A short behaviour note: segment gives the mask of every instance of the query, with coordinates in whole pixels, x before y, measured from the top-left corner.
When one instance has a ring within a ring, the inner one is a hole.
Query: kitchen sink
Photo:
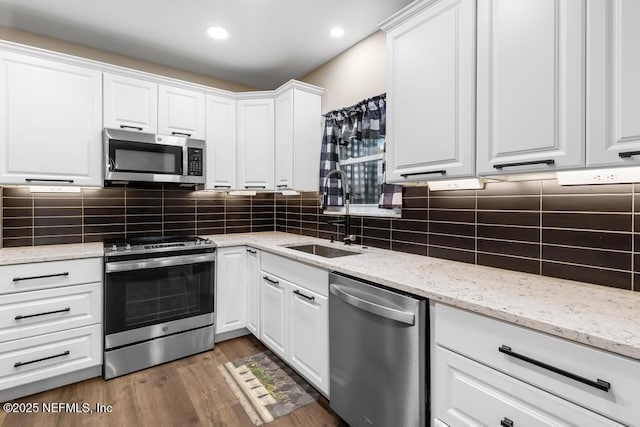
[[[360,254],[360,252],[333,247],[315,244],[304,244],[302,245],[287,246],[287,248],[327,258],[333,258]]]

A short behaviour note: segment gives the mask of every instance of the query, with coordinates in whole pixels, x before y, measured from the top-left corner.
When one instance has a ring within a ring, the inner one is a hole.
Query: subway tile
[[[546,261],[555,261],[576,264],[592,266],[612,269],[627,270],[631,270],[631,253],[608,251],[570,247],[565,247],[546,245],[542,245],[542,258]]]
[[[188,205],[172,206],[165,205],[163,209],[164,214],[186,214],[195,215],[196,210],[194,205],[190,205],[186,204]]]
[[[428,187],[426,186],[408,186],[410,187],[405,186],[404,188],[403,186],[403,198],[412,198],[416,197],[420,198],[424,198],[428,197]]]
[[[163,219],[162,215],[128,215],[125,220],[127,224],[148,223],[162,223]]]
[[[251,223],[249,219],[245,219],[243,220],[239,219],[235,220],[231,220],[227,219],[225,222],[225,225],[227,228],[232,227],[230,228],[237,227],[249,227]]]
[[[125,240],[125,233],[105,233],[103,234],[84,234],[83,239],[84,239],[84,243],[103,242],[106,240]]]
[[[364,227],[363,226],[362,231],[363,236],[370,237],[378,239],[382,239],[389,240],[391,237],[391,230],[389,229],[381,229]]]
[[[451,248],[443,247],[438,247],[430,245],[428,247],[428,256],[438,258],[456,261],[473,264],[475,263],[475,253],[471,251],[460,250]]]
[[[374,247],[384,249],[390,250],[391,248],[391,241],[388,239],[381,239],[370,237],[363,235],[362,238],[362,246]]]
[[[477,204],[477,210],[497,210],[501,211],[510,210],[531,210],[540,211],[540,197],[534,196],[519,196],[499,197],[493,196],[495,197],[478,197]]]
[[[507,226],[501,225],[489,225],[479,224],[477,227],[477,234],[478,238],[489,238],[507,240],[531,242],[540,242],[540,228],[536,227]]]
[[[426,233],[427,231],[427,225],[428,225],[427,221],[422,221],[402,219],[393,219],[391,223],[391,228],[394,230],[403,230],[416,231]]]
[[[31,199],[32,195],[30,191],[29,187],[7,187],[3,189],[3,198],[22,197]]]
[[[475,223],[476,219],[476,211],[465,211],[429,209],[428,214],[428,219],[431,221],[441,221],[456,222],[471,223]]]
[[[608,214],[604,213],[600,214],[584,213],[549,213],[545,212],[542,216],[543,227],[548,228],[564,228],[575,229],[598,230],[623,231],[631,231],[632,215],[622,214]]]
[[[605,195],[597,194],[595,195],[567,195],[543,196],[542,201],[542,209],[545,211],[568,211],[591,212],[631,212],[632,206],[632,199],[631,195]]]
[[[33,200],[30,198],[20,198],[8,197],[4,196],[2,200],[2,206],[6,208],[32,208],[33,204]]]
[[[428,211],[425,209],[407,209],[403,208],[401,212],[401,218],[403,219],[407,219],[412,220],[410,219],[419,220],[427,220],[428,218]]]
[[[160,234],[162,231],[162,223],[160,222],[158,223],[127,223],[126,228],[127,234],[132,233],[145,233]]]
[[[542,243],[572,246],[615,250],[622,251],[630,251],[632,247],[632,235],[629,233],[617,233],[599,232],[582,230],[578,231],[550,229],[543,229],[542,238]]]
[[[63,236],[41,237],[34,237],[34,246],[44,245],[65,244],[83,243],[82,235],[61,235]]]
[[[125,224],[104,224],[102,225],[85,225],[83,228],[83,234],[124,234],[125,230]]]
[[[84,216],[83,221],[85,225],[101,224],[124,223],[125,221],[125,216],[123,215],[121,216],[116,215],[112,216]]]
[[[82,208],[71,208],[61,207],[55,208],[51,207],[44,208],[34,208],[34,216],[82,216]]]
[[[445,190],[437,191],[429,190],[429,197],[444,197],[442,196],[451,197],[461,197],[466,196],[471,197],[475,197],[477,193],[475,189],[466,189],[462,190]]]
[[[400,231],[393,230],[390,238],[394,241],[400,241],[421,244],[426,245],[427,241],[427,233],[414,232]]]
[[[429,197],[429,209],[467,209],[471,210],[475,209],[476,205],[476,197]]]
[[[198,228],[197,233],[197,234],[202,236],[211,235],[215,235],[224,234],[226,228],[222,227],[204,227],[202,228]]]
[[[12,217],[31,217],[35,214],[32,208],[8,208],[6,207],[2,210],[3,214],[3,218]]]
[[[3,229],[3,238],[27,238],[33,236],[34,231],[32,227],[24,228],[7,228]]]
[[[4,239],[3,237],[3,247],[7,248],[14,247],[31,246],[33,245],[33,241],[32,237],[12,238],[6,238],[6,235]]]
[[[623,289],[631,290],[632,273],[582,266],[578,266],[546,261],[542,263],[542,274],[548,276],[608,286]]]
[[[536,259],[527,259],[493,254],[477,253],[477,264],[487,266],[528,273],[533,274],[540,274],[540,261]]]
[[[161,207],[131,207],[127,206],[126,211],[126,216],[139,215],[162,215],[163,211]]]
[[[225,232],[230,234],[239,233],[247,233],[251,232],[251,228],[248,224],[244,226],[228,226],[225,228]]]
[[[124,216],[126,212],[124,206],[120,207],[86,207],[86,205],[83,209],[83,216],[103,216],[116,215],[120,215]],[[135,207],[131,209],[136,209]]]
[[[525,243],[496,240],[478,239],[477,244],[477,248],[478,252],[484,252],[496,254],[507,255],[531,258],[540,258],[540,245],[536,243]]]
[[[478,224],[501,225],[540,226],[540,214],[537,212],[513,212],[477,211],[477,220]]]
[[[474,251],[476,243],[474,237],[462,237],[458,236],[442,235],[430,233],[428,239],[429,237],[429,244],[442,247],[470,250],[468,251]]]
[[[252,224],[251,228],[251,232],[265,232],[274,231],[274,226],[272,225],[260,225]]]
[[[56,208],[60,207],[67,208],[71,208],[82,207],[82,200],[80,197],[74,198],[46,198],[34,197],[34,209],[43,208]]]
[[[208,215],[209,214],[224,214],[225,210],[223,206],[198,206],[197,209],[197,214],[199,215],[204,214]]]
[[[429,204],[429,199],[425,198],[403,198],[403,203],[402,208],[405,209],[427,209]]]
[[[250,213],[239,213],[227,212],[225,216],[226,220],[250,220],[251,216]]]
[[[316,229],[311,229],[303,227],[300,231],[301,231],[301,234],[306,236],[313,237],[317,237],[318,235],[318,233]]]
[[[26,227],[33,227],[34,217],[19,218],[15,218],[5,217],[3,220],[3,228]]]
[[[477,196],[498,196],[521,195],[540,195],[541,191],[540,181],[525,181],[521,182],[509,182],[487,183],[485,184],[485,188],[477,191]]]
[[[386,229],[390,229],[391,225],[391,219],[387,218],[364,217],[362,220],[363,227],[373,228]]]
[[[391,249],[395,251],[420,255],[426,256],[427,252],[427,248],[426,244],[412,243],[403,242],[395,241],[391,241]]]
[[[429,233],[447,234],[454,235],[469,237],[473,238],[475,235],[475,225],[471,224],[457,223],[452,223],[438,222],[431,221],[429,224]]]
[[[33,217],[33,225],[36,227],[45,227],[66,226],[81,225],[83,221],[82,217]]]

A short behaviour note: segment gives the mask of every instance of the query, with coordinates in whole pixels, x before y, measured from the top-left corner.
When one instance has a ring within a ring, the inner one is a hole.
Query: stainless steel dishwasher
[[[351,426],[425,426],[428,413],[428,353],[427,300],[388,290],[367,282],[337,273],[331,273],[329,303],[330,359],[330,407]]]

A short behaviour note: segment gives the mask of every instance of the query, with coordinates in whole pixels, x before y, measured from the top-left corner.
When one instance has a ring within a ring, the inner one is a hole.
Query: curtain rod
[[[349,107],[340,108],[335,110],[333,110],[322,115],[324,117],[326,117],[330,115],[339,113],[343,111],[351,112],[352,111],[356,109],[361,105],[364,103],[367,103],[371,101],[377,101],[381,99],[386,99],[386,93],[385,93],[369,98],[367,98]]]

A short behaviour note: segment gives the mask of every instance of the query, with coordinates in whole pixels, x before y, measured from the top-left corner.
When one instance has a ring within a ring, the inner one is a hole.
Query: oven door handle
[[[197,255],[187,255],[177,256],[139,260],[108,262],[105,265],[105,273],[121,272],[126,271],[146,269],[164,267],[184,265],[211,262],[215,261],[215,256],[214,252],[209,254]]]

